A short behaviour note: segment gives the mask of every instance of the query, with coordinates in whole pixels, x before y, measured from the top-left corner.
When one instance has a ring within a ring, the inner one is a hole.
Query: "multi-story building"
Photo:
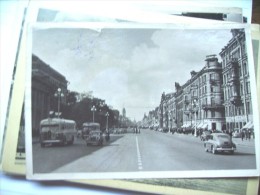
[[[32,101],[32,128],[33,134],[38,134],[39,124],[42,119],[48,117],[50,111],[58,112],[58,100],[60,104],[66,104],[67,88],[67,84],[68,82],[64,76],[52,68],[36,56],[32,54],[32,83],[31,87]],[[59,96],[55,96],[55,94],[58,95]]]
[[[176,109],[174,109],[175,99],[175,93],[171,93],[165,94],[165,92],[164,91],[161,97],[160,108],[161,113],[160,120],[160,127],[164,129],[165,131],[167,130],[169,131],[172,127],[173,129],[173,113],[174,115],[176,114],[172,112]]]
[[[173,130],[171,129],[175,129],[177,128],[176,117],[176,93],[170,93],[169,96],[169,98],[167,102],[168,112],[168,129]]]
[[[175,121],[177,128],[179,128],[183,126],[183,112],[184,108],[183,104],[184,106],[183,95],[183,90],[181,85],[177,82],[175,82],[175,106],[176,112],[175,114],[176,118],[175,116]]]
[[[222,59],[222,63],[218,62],[218,59],[216,55],[210,55],[206,56],[204,67],[199,72],[191,71],[191,77],[182,87],[179,83],[175,82],[175,93],[162,94],[158,115],[159,113],[160,128],[193,128],[195,127],[204,129],[219,130],[231,130],[245,128],[253,128],[253,123],[252,104],[250,86],[250,77],[249,72],[246,46],[245,41],[245,33],[243,29],[233,29],[231,32],[233,36],[231,40],[227,44],[220,53]]]
[[[221,130],[225,129],[225,119],[223,101],[223,92],[221,88],[222,84],[222,69],[221,65],[218,61],[216,55],[208,55],[205,60],[206,62],[204,67],[199,72],[191,71],[191,78],[182,86],[183,92],[183,110],[184,108],[183,117],[183,126],[188,127],[207,128],[213,130]]]
[[[221,58],[222,58],[223,78],[224,101],[226,121],[227,130],[232,130],[236,128],[242,129],[245,125],[248,129],[253,126],[252,105],[250,86],[250,77],[248,67],[248,63],[246,47],[245,41],[245,34],[244,30],[240,29],[232,29],[231,32],[233,36],[226,46],[224,47],[220,53]]]

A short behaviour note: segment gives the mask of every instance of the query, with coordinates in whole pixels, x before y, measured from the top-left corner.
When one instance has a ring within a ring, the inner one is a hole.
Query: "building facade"
[[[250,77],[248,67],[248,63],[246,45],[245,34],[244,30],[240,29],[232,29],[231,32],[233,36],[229,43],[224,47],[220,53],[222,59],[223,77],[224,103],[225,108],[226,124],[228,130],[232,130],[236,128],[240,129],[244,127],[251,128],[253,125],[252,104],[250,86]]]
[[[207,129],[216,130],[225,130],[225,119],[223,101],[222,80],[222,69],[221,65],[218,61],[216,55],[210,55],[205,58],[205,65],[200,72],[191,71],[191,78],[182,86],[183,92],[183,105],[184,109],[183,116],[183,126],[186,127]]]
[[[245,34],[244,29],[231,29],[232,38],[222,50],[219,54],[222,62],[220,63],[216,55],[210,55],[206,56],[205,63],[202,69],[199,72],[191,71],[191,77],[182,85],[176,82],[175,83],[175,92],[161,95],[161,100],[159,106],[158,116],[160,127],[169,129],[174,128],[194,128],[223,131],[224,130],[231,131],[244,129],[253,129],[253,124],[252,101],[250,87],[250,77],[249,73]]]
[[[68,82],[65,77],[52,68],[36,56],[32,54],[32,82],[31,86],[32,104],[32,130],[34,135],[38,135],[39,125],[40,121],[45,118],[49,116],[50,111],[58,112],[58,101],[60,101],[60,104],[66,104],[67,88],[67,84]],[[55,96],[55,95],[60,88],[59,97]],[[63,96],[60,95],[63,94]]]

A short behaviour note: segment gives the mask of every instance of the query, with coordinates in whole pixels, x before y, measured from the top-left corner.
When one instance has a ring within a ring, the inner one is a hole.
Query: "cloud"
[[[128,111],[127,112],[131,118],[141,119],[145,111],[147,113],[159,105],[161,94],[163,91],[168,92],[174,92],[174,82],[179,82],[183,84],[189,79],[191,70],[199,71],[203,68],[205,61],[206,55],[218,54],[231,38],[231,34],[229,30],[195,30],[173,29],[169,30],[157,29],[103,29],[99,32],[87,29],[71,29],[55,29],[39,30],[34,32],[33,47],[33,52],[44,61],[65,76],[70,83],[69,88],[78,92],[89,91],[93,91],[95,96],[106,100],[107,103],[120,110],[125,106]]]

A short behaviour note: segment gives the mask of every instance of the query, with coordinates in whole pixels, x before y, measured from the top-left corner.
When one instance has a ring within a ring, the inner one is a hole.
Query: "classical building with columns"
[[[60,101],[60,104],[66,104],[67,86],[68,82],[64,76],[45,63],[41,59],[34,55],[32,55],[32,82],[31,86],[32,104],[32,128],[33,134],[38,134],[39,124],[41,120],[48,117],[50,111],[58,112],[58,101]],[[60,89],[59,93],[64,95],[58,97],[54,95],[57,94],[59,88]]]

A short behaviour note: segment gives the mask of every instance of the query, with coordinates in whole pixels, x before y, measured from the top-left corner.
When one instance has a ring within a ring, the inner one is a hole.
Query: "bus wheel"
[[[72,136],[71,139],[70,144],[72,145],[74,142],[74,136]]]
[[[67,141],[66,136],[64,136],[63,141],[62,145],[63,143],[63,146],[67,145]]]

